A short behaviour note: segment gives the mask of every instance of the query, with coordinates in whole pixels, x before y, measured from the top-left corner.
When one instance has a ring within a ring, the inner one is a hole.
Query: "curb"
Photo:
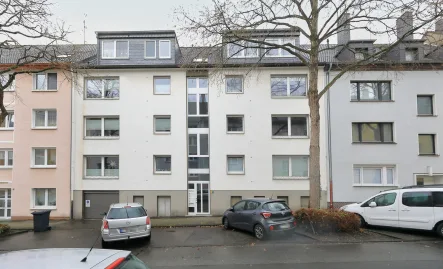
[[[31,230],[25,230],[19,229],[15,230],[11,229],[10,232],[9,232],[5,234],[0,235],[0,238],[2,238],[15,235],[30,232],[28,231],[33,231]]]

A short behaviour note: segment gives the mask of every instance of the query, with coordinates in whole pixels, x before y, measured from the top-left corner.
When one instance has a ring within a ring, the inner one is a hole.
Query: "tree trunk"
[[[6,116],[7,118],[8,113],[4,105],[4,89],[0,90],[0,125],[2,125],[5,120]]]

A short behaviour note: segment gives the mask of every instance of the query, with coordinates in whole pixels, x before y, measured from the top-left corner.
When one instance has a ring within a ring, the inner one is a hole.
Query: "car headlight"
[[[340,210],[345,210],[347,207],[347,205],[340,207]]]

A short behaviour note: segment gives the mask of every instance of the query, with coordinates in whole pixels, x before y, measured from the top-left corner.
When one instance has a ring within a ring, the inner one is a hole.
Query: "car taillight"
[[[104,220],[103,223],[103,228],[105,229],[109,229],[109,226],[108,221]]]
[[[119,258],[105,268],[106,269],[114,269],[118,267],[125,259],[126,258],[123,257]]]
[[[268,212],[262,212],[261,215],[266,219],[271,217],[272,213]]]
[[[146,225],[150,225],[151,224],[150,217],[146,217]]]

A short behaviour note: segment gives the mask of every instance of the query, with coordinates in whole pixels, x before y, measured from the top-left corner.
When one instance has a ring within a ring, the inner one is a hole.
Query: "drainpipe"
[[[73,159],[72,155],[74,151],[73,150],[73,137],[72,133],[74,129],[75,130],[73,121],[74,109],[74,89],[75,91],[74,84],[77,82],[74,82],[75,77],[71,69],[71,98],[70,119],[70,149],[70,218],[72,221],[74,212],[73,205],[73,182],[74,178],[73,173],[74,169],[73,164]]]
[[[330,100],[330,91],[328,90],[326,94],[327,100],[327,130],[328,152],[328,166],[329,182],[329,186],[330,204],[329,206],[332,210],[333,206],[333,189],[332,168],[332,160],[331,139],[331,112],[330,105],[331,107]],[[330,71],[332,68],[332,63],[329,63],[329,66],[327,71],[326,72],[326,84],[327,86],[330,81]]]

